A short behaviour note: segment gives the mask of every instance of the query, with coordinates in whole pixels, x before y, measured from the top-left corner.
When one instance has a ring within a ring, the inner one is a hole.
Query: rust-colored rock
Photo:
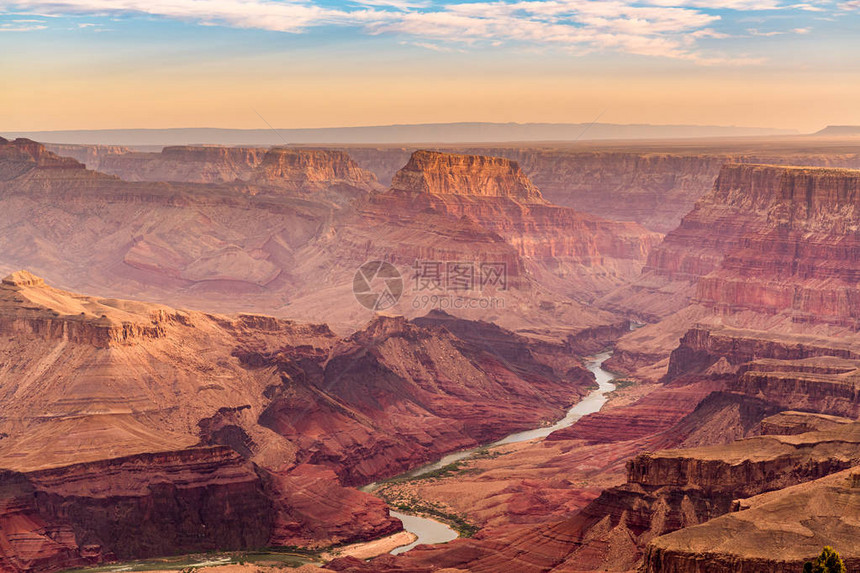
[[[503,158],[472,155],[462,155],[421,150],[414,152],[406,166],[399,170],[392,180],[391,186],[392,190],[414,193],[426,193],[438,195],[457,195],[487,197],[502,197],[523,203],[544,203],[539,190],[534,186],[520,169],[517,163]]]
[[[648,573],[697,573],[703,571],[718,573],[756,573],[763,571],[778,573],[793,573],[802,569],[804,563],[817,556],[825,545],[833,546],[840,554],[849,572],[860,566],[860,555],[857,550],[858,520],[860,513],[860,494],[853,471],[848,470],[811,482],[757,496],[743,501],[741,511],[728,514],[703,524],[656,538],[648,546],[642,570]]]

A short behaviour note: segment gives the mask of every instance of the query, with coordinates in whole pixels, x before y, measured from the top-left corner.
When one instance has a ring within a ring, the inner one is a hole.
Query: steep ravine
[[[406,472],[387,481],[400,481],[416,478],[441,469],[462,460],[466,460],[480,451],[498,446],[533,440],[542,440],[553,432],[570,426],[586,415],[599,411],[608,400],[607,395],[614,390],[615,386],[612,382],[615,378],[614,374],[602,368],[603,363],[611,357],[612,351],[598,354],[588,361],[586,367],[594,376],[598,387],[570,408],[564,417],[551,425],[513,433],[488,445],[459,451],[447,455],[434,462]],[[402,510],[391,514],[401,519],[405,530],[416,535],[416,540],[408,545],[391,550],[391,554],[399,554],[422,544],[445,543],[458,537],[458,532],[449,525],[439,520],[423,515],[406,512]],[[372,493],[381,485],[377,481],[360,489]]]

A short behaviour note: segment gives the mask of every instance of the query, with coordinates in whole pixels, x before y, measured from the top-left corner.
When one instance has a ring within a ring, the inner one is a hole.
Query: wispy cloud
[[[463,50],[454,48],[450,46],[443,46],[436,44],[428,42],[414,41],[401,41],[400,44],[405,45],[414,46],[437,52],[443,52],[447,53],[454,52],[463,52]]]
[[[789,30],[782,30],[762,31],[755,28],[750,28],[746,30],[751,36],[768,37],[778,36],[790,34],[803,35],[809,34],[811,32],[811,28],[805,27],[807,28],[796,28]]]
[[[496,0],[461,3],[430,4],[431,0],[351,0],[338,7],[307,0],[0,0],[0,8],[53,15],[104,16],[112,17],[140,14],[203,24],[299,33],[316,26],[332,25],[359,28],[372,35],[389,34],[401,36],[408,43],[439,52],[447,48],[482,45],[492,47],[508,44],[531,46],[554,46],[581,54],[604,51],[686,60],[705,65],[747,65],[760,62],[760,58],[728,56],[701,51],[700,40],[718,41],[731,36],[715,28],[722,20],[715,10],[746,12],[774,11],[782,9],[819,10],[825,2],[811,1],[800,4],[784,4],[779,0],[580,0]],[[748,34],[759,36],[779,35],[786,32],[749,29]],[[841,7],[846,10],[860,7],[860,0],[842,1]],[[809,29],[797,28],[792,33],[806,33]]]
[[[367,6],[380,7],[386,7],[395,8],[401,10],[405,10],[421,8],[426,8],[430,6],[430,2],[423,0],[351,0],[356,4]]]
[[[44,30],[48,28],[43,21],[31,19],[15,19],[8,22],[0,22],[0,33],[5,32],[28,32]]]

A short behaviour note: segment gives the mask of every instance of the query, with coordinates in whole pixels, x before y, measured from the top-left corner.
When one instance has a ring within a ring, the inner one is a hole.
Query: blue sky
[[[860,56],[860,0],[789,2],[778,0],[649,0],[540,0],[473,2],[413,0],[42,0],[0,1],[0,129],[203,126],[260,127],[251,107],[282,128],[434,121],[589,121],[606,108],[602,121],[758,125],[814,129],[822,123],[860,123]]]

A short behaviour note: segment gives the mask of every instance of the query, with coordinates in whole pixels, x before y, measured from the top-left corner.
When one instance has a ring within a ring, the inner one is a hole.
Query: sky
[[[0,0],[0,131],[166,127],[295,128],[475,121],[503,122],[624,123],[723,125],[787,128],[810,132],[832,124],[860,124],[860,0],[815,1],[749,0],[509,0]]]

